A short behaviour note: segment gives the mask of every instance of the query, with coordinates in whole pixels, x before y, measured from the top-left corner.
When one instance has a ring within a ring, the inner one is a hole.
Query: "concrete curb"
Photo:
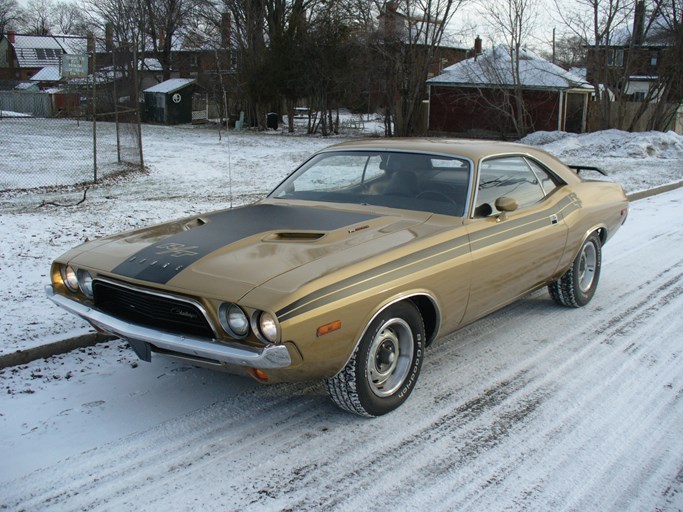
[[[116,338],[109,335],[98,333],[89,333],[83,335],[27,349],[14,352],[8,354],[0,355],[0,369],[25,364],[42,358],[46,358],[65,353],[80,348],[91,346],[103,342],[111,341]]]
[[[669,184],[657,187],[647,190],[626,195],[629,201],[635,201],[646,198],[656,195],[674,190],[683,187],[683,180],[678,182]]]
[[[45,358],[65,353],[75,349],[90,346],[115,339],[113,336],[97,333],[91,333],[79,336],[24,350],[20,350],[10,354],[0,355],[0,369],[28,363],[38,359]],[[629,201],[635,201],[677,189],[683,187],[683,180],[679,182],[665,185],[651,189],[626,195]]]

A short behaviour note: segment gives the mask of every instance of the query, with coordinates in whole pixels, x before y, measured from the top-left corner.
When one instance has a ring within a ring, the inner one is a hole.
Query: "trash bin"
[[[267,128],[270,129],[277,130],[278,128],[278,114],[276,113],[272,113],[272,112],[267,114]]]

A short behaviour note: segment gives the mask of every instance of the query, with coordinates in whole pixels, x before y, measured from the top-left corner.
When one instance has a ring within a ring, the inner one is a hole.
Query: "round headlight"
[[[230,304],[222,303],[219,308],[219,320],[223,328],[232,336],[240,338],[244,337],[248,334],[249,328],[249,321],[247,316],[240,307],[234,304]]]
[[[65,265],[61,270],[62,278],[64,283],[69,290],[76,293],[79,289],[78,281],[76,271],[69,265]]]
[[[274,316],[271,314],[266,312],[262,312],[259,316],[259,329],[262,336],[269,342],[274,343],[278,341],[278,326]]]
[[[84,270],[78,270],[77,273],[78,285],[81,291],[89,298],[93,298],[93,279],[91,275],[88,271]]]

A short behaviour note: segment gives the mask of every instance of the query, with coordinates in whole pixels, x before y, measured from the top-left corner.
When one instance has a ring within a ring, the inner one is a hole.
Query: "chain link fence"
[[[51,89],[36,90],[35,86],[22,89],[20,84],[0,83],[0,192],[46,188],[70,187],[95,183],[108,177],[144,168],[141,132],[135,70],[128,55],[111,52],[110,58],[96,64],[97,72],[88,74],[87,78],[66,80]]]

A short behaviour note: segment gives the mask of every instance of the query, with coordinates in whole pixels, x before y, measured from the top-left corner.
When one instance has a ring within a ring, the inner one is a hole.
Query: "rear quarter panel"
[[[563,274],[567,270],[578,253],[583,242],[590,234],[599,229],[604,229],[603,243],[607,242],[625,221],[627,217],[621,213],[628,210],[628,201],[620,184],[601,181],[583,181],[575,184],[571,187],[580,202],[580,208],[576,210],[565,218],[569,231],[567,245],[567,250],[560,265],[558,276]]]

